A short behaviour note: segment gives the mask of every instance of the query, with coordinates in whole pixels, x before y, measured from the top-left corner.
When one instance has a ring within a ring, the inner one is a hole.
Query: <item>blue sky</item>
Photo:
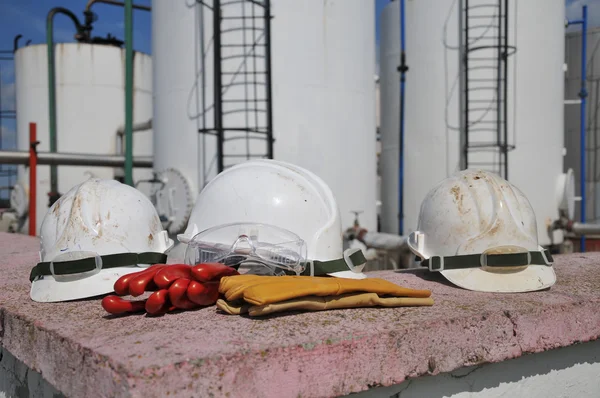
[[[43,43],[45,39],[45,21],[48,11],[52,8],[58,6],[64,7],[74,12],[77,16],[81,16],[87,0],[0,0],[0,50],[7,50],[12,49],[14,36],[22,33],[21,45],[30,39],[32,43]],[[93,6],[93,10],[98,14],[98,20],[95,24],[94,35],[103,36],[109,33],[122,39],[124,35],[123,22],[124,8],[98,3]],[[134,15],[134,48],[139,51],[151,53],[151,17],[149,12],[135,10]],[[14,73],[12,62],[0,61],[0,82],[2,86],[1,97],[2,109],[14,109]],[[581,7],[584,3],[589,5],[590,26],[600,26],[600,0],[566,0],[566,12],[568,18],[578,18],[581,14]],[[62,42],[73,42],[73,27],[71,21],[65,16],[60,15],[55,18],[55,40]],[[14,122],[9,120],[2,120],[2,133],[3,139],[0,145],[4,148],[13,148],[15,143],[14,134]],[[373,1],[376,9],[376,42],[379,43],[379,15],[385,6],[391,0],[361,0],[365,1]],[[150,5],[152,0],[133,0],[138,4]]]

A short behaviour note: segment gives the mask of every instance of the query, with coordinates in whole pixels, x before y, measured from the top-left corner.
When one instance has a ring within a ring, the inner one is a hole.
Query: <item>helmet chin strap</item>
[[[41,276],[60,275],[67,275],[76,274],[93,271],[99,268],[96,263],[96,257],[90,257],[82,259],[54,262],[41,262],[34,266],[30,274],[30,281],[32,282],[37,278]],[[129,266],[135,266],[138,264],[165,264],[167,259],[167,254],[156,252],[144,252],[142,253],[122,253],[100,256],[102,263],[100,269],[106,269]]]
[[[540,265],[553,266],[553,258],[549,250],[543,250],[541,251],[532,251],[521,253],[487,254],[487,253],[465,255],[447,256],[433,256],[427,259],[421,261],[421,265],[427,267],[430,271],[435,272],[446,270],[466,269],[484,267],[519,267],[531,265]]]

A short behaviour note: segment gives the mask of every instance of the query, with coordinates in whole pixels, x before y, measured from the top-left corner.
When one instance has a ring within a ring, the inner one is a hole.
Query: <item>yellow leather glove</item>
[[[417,290],[402,287],[380,278],[370,278],[357,280],[344,278],[300,276],[268,276],[246,275],[237,275],[221,278],[219,292],[224,294],[226,301],[230,302],[241,299],[252,305],[259,306],[276,303],[296,298],[308,296],[338,296],[343,294],[360,292],[367,293],[374,293],[380,296],[409,297],[418,298],[429,298],[432,293],[428,290]]]
[[[385,307],[428,306],[434,305],[431,297],[425,298],[403,297],[380,297],[375,293],[349,293],[338,296],[307,296],[275,303],[258,306],[248,304],[241,300],[230,302],[220,299],[216,303],[217,307],[228,314],[235,315],[244,314],[248,313],[251,316],[262,316],[270,314],[288,311],[306,310],[311,311],[320,311],[334,309],[372,307],[380,306]]]

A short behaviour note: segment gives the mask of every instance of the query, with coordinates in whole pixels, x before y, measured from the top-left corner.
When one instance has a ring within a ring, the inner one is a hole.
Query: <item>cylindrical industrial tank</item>
[[[275,158],[303,166],[321,176],[334,192],[339,205],[344,227],[351,227],[354,217],[351,211],[364,211],[359,217],[361,225],[370,230],[376,230],[376,155],[375,74],[375,10],[373,2],[361,0],[328,1],[322,0],[300,1],[292,0],[272,0],[273,24],[273,95],[275,139]]]
[[[124,50],[114,46],[77,43],[61,43],[55,45],[57,152],[110,155],[119,154],[120,143],[117,131],[123,128],[125,107],[124,75],[125,57]],[[38,151],[49,151],[48,77],[47,46],[39,44],[22,47],[15,52],[15,62],[17,114],[17,144],[19,150],[29,150],[29,122],[35,122],[37,126]],[[152,65],[150,56],[139,52],[134,52],[134,103],[133,122],[138,125],[152,119]],[[58,183],[59,193],[63,194],[75,185],[92,176],[103,178],[114,178],[122,176],[122,171],[106,167],[58,166]],[[37,232],[48,209],[50,185],[50,166],[37,166]],[[134,156],[152,156],[152,129],[133,132]],[[152,177],[152,170],[135,168],[133,172],[134,182]],[[24,166],[19,166],[19,180],[26,188],[29,184],[28,173]],[[28,231],[26,223],[21,231]]]
[[[537,215],[539,241],[543,246],[552,243],[546,224],[559,217],[558,204],[554,199],[563,169],[564,18],[565,14],[564,1],[534,0],[520,3],[508,0],[508,44],[516,47],[516,52],[508,58],[508,143],[516,148],[508,153],[508,179],[526,194]],[[404,174],[403,197],[404,235],[417,228],[420,205],[426,194],[435,184],[461,168],[461,98],[464,80],[460,78],[460,41],[459,14],[460,0],[450,2],[440,0],[406,2],[406,54],[409,70],[406,76]],[[399,116],[399,77],[397,67],[400,61],[400,1],[392,1],[384,10],[381,17],[381,66],[382,202],[382,231],[396,233],[398,221],[398,154]],[[492,25],[493,11],[488,18],[478,10],[501,2],[472,0],[469,4],[478,26]],[[472,82],[497,78],[493,68],[487,72],[479,70],[471,73]],[[476,163],[483,155],[471,154],[469,168],[479,167]],[[556,231],[552,240],[556,244],[562,241],[562,233]],[[490,112],[480,117],[493,119]],[[492,28],[483,31],[493,36]],[[538,12],[544,9],[543,18]],[[478,91],[474,95],[483,95]]]
[[[375,45],[374,4],[364,0],[322,1],[271,0],[271,47],[274,142],[274,158],[307,168],[324,179],[334,192],[339,205],[344,227],[350,227],[354,219],[353,211],[361,211],[360,224],[369,229],[376,229],[376,147],[375,92],[373,81],[375,73]],[[216,173],[216,139],[208,134],[198,134],[199,129],[213,126],[213,20],[212,2],[174,1],[152,0],[155,110],[155,170],[160,172],[168,168],[177,169],[195,196]],[[235,45],[254,40],[259,58],[232,57],[222,63],[224,92],[232,98],[254,88],[243,85],[244,79],[231,77],[237,71],[252,74],[265,69],[251,65],[256,61],[262,62],[265,52],[261,8],[248,1],[236,3],[222,2],[223,22],[222,52],[224,57],[231,56]],[[227,124],[244,125],[244,113],[224,116]],[[249,150],[253,153],[265,153],[265,143],[255,140]],[[234,25],[239,27],[245,14],[248,28],[233,33]],[[229,153],[247,153],[246,147],[228,147]],[[264,82],[264,75],[256,73],[259,84]],[[263,95],[248,94],[259,102]]]

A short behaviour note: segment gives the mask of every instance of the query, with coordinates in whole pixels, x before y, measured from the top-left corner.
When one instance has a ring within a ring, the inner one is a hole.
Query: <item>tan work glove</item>
[[[219,292],[226,297],[217,301],[217,307],[228,314],[243,314],[248,313],[252,316],[259,316],[279,312],[293,310],[304,310],[317,311],[331,309],[382,306],[386,307],[409,306],[429,306],[434,305],[430,290],[418,290],[405,288],[385,280],[377,278],[372,278],[357,280],[343,278],[298,276],[262,276],[245,274],[225,277],[220,280]]]
[[[370,278],[357,280],[344,278],[300,276],[267,276],[245,275],[222,277],[219,288],[219,292],[225,295],[226,301],[234,301],[240,298],[252,305],[263,305],[275,303],[306,296],[337,296],[347,293],[363,292],[368,293],[375,293],[380,296],[428,298],[432,293],[428,290],[419,290],[404,288],[380,278]]]
[[[257,306],[246,303],[242,300],[237,300],[230,303],[220,298],[216,304],[218,308],[227,313],[233,315],[245,314],[247,313],[251,316],[262,316],[279,312],[303,310],[314,311],[320,311],[334,309],[372,307],[380,306],[385,307],[428,306],[432,306],[434,302],[431,297],[425,298],[403,297],[380,297],[375,293],[349,293],[338,296],[307,296],[275,303]]]

